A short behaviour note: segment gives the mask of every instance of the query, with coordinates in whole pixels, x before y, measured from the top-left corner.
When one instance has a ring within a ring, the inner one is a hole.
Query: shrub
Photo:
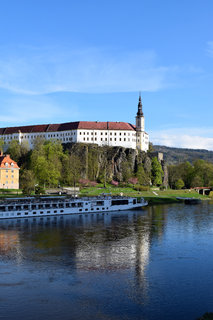
[[[175,183],[176,190],[177,189],[179,190],[183,188],[185,184],[184,183],[182,179],[178,179]]]
[[[131,184],[136,185],[138,182],[138,178],[136,177],[132,177],[128,179],[128,182]]]
[[[119,184],[119,182],[114,180],[112,180],[111,183],[113,186],[118,186]]]
[[[213,198],[213,191],[210,191],[209,196],[211,198]]]
[[[150,189],[150,187],[149,186],[135,185],[134,188],[134,190],[141,191],[149,191]]]

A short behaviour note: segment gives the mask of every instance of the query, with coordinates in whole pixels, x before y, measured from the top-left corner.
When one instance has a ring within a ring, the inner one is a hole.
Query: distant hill
[[[155,145],[153,147],[155,151],[164,153],[164,160],[165,160],[167,164],[177,164],[183,162],[188,161],[191,163],[196,160],[198,159],[202,159],[206,161],[211,162],[213,163],[213,151],[209,151],[204,149],[197,149],[177,148],[163,146]]]

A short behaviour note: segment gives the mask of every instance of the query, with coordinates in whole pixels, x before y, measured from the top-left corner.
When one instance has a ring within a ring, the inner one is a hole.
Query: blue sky
[[[146,122],[146,130],[150,133],[151,141],[156,144],[180,147],[213,149],[213,110],[212,106],[213,96],[213,1],[184,0],[154,0],[121,0],[98,0],[42,0],[15,0],[5,1],[1,0],[0,5],[0,105],[1,109],[0,126],[64,122],[81,120],[122,121],[134,123],[138,99],[138,92],[142,90],[142,98]]]

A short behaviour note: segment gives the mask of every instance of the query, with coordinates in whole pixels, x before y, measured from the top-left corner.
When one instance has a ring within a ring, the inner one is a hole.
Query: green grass
[[[119,195],[123,194],[125,196],[140,197],[144,197],[149,203],[149,204],[172,203],[178,202],[179,201],[175,198],[178,197],[192,197],[200,199],[208,199],[208,196],[203,196],[198,194],[197,192],[188,190],[170,190],[170,189],[162,191],[160,190],[155,190],[155,188],[154,188],[149,191],[137,191],[130,187],[114,187],[109,185],[108,184],[106,188],[103,188],[103,185],[99,185],[96,187],[89,187],[83,188],[80,192],[80,196],[96,196],[101,194],[102,193],[110,193],[113,195]]]

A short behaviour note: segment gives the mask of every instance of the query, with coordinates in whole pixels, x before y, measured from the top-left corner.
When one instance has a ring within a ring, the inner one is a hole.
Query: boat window
[[[28,209],[28,205],[24,205],[23,207],[24,209]]]
[[[76,207],[76,203],[71,203],[72,208],[73,207]]]
[[[96,210],[99,210],[99,208],[96,208]]]
[[[43,211],[40,211],[40,214],[43,214]]]
[[[91,208],[92,212],[94,209],[95,208]]]
[[[50,213],[50,211],[47,211],[47,213]]]
[[[134,199],[133,202],[133,204],[136,204],[136,199]]]
[[[79,211],[82,211],[82,209],[79,209]]]
[[[54,210],[54,213],[57,213],[57,210]]]
[[[34,211],[33,214],[36,214],[38,212]]]
[[[112,206],[117,205],[124,205],[128,204],[128,200],[118,199],[120,200],[112,200]]]
[[[11,211],[15,208],[13,206],[8,206],[8,211]]]
[[[80,203],[79,201],[78,206],[79,207],[83,207],[83,203]]]
[[[45,207],[46,208],[50,208],[50,204],[46,204]]]
[[[88,211],[88,209],[85,209],[85,211]]]
[[[28,215],[28,212],[25,212],[25,215]]]
[[[63,208],[64,206],[64,204],[63,203],[59,203],[59,208]]]
[[[64,212],[64,210],[60,210],[60,212]]]
[[[32,205],[32,210],[36,209],[36,205]]]
[[[66,203],[66,208],[69,208],[70,206],[70,204],[68,203]]]
[[[105,208],[102,208],[102,210],[105,210]]]
[[[104,205],[104,201],[97,201],[96,205],[99,206],[103,206]]]
[[[17,216],[22,214],[19,212],[18,211]]]

